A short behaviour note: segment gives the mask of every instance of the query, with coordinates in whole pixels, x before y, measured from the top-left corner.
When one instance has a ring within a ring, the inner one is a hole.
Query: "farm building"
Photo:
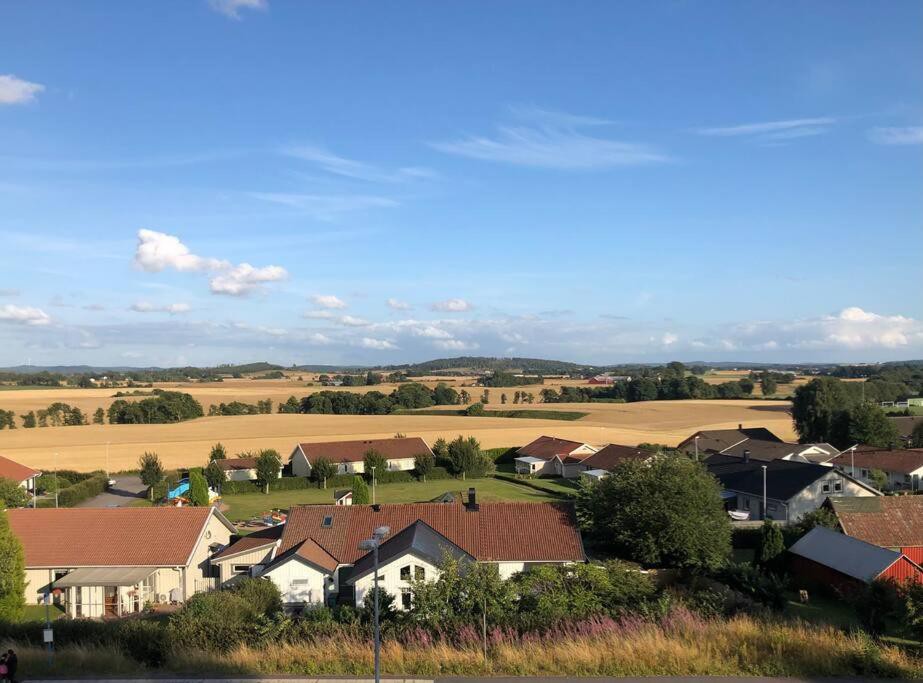
[[[310,475],[313,461],[322,458],[332,463],[337,469],[338,474],[364,474],[364,458],[368,452],[375,451],[381,454],[387,461],[389,471],[408,471],[414,468],[416,455],[427,454],[432,455],[431,449],[421,437],[403,437],[399,438],[309,443],[301,443],[296,446],[290,457],[292,475],[305,477]]]
[[[915,491],[920,490],[923,473],[923,449],[867,449],[845,452],[831,461],[835,467],[867,483],[871,483],[871,473],[876,470],[883,472],[887,478],[887,488],[894,490],[904,490]]]
[[[588,444],[547,436],[542,436],[517,450],[514,462],[517,473],[559,476],[570,478],[578,477],[586,468],[582,466],[582,462],[590,456],[597,452],[596,448]]]
[[[923,496],[914,496],[904,495],[867,498],[852,498],[830,497],[825,505],[836,514],[840,527],[845,534],[868,543],[899,551],[918,564],[923,564]]]
[[[241,557],[253,563],[251,572],[276,582],[289,608],[336,603],[361,604],[372,584],[369,572],[370,552],[360,549],[360,542],[371,537],[375,529],[386,526],[390,531],[379,547],[381,587],[396,597],[399,610],[409,607],[411,580],[438,578],[441,559],[446,553],[465,562],[494,562],[504,579],[535,564],[582,562],[586,560],[572,505],[563,503],[477,502],[473,488],[466,501],[355,506],[317,505],[293,506],[277,545],[265,538],[257,548],[243,536],[216,559],[242,565]]]
[[[25,557],[28,604],[40,604],[48,591],[71,618],[120,616],[141,611],[146,603],[184,602],[189,596],[215,587],[211,558],[228,544],[235,529],[222,514],[212,507],[155,507],[151,508],[90,508],[11,510],[7,512],[11,529],[22,544]]]
[[[812,584],[828,587],[838,593],[847,593],[879,579],[906,582],[923,583],[923,569],[900,552],[880,547],[818,525],[804,536],[788,550],[791,570],[795,580],[803,585]]]
[[[7,458],[0,456],[0,478],[11,480],[31,493],[35,491],[35,480],[43,473],[30,467],[25,466]]]
[[[729,463],[719,455],[709,457],[706,461],[707,468],[718,480],[724,490],[723,496],[726,502],[732,509],[749,512],[751,520],[767,518],[780,521],[795,522],[807,513],[818,509],[830,495],[851,496],[877,496],[881,494],[870,486],[828,466],[784,460],[773,460],[765,462],[736,459]],[[766,511],[763,513],[764,467],[765,474]]]

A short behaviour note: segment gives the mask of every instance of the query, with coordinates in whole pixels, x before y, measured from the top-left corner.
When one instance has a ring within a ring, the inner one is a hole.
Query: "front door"
[[[118,616],[118,587],[105,587],[105,592],[104,605],[105,609],[104,614],[106,616]]]

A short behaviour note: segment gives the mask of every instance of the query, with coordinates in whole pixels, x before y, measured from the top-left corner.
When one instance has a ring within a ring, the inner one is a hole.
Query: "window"
[[[410,581],[411,575],[411,567],[412,566],[408,565],[400,568],[400,580],[405,581]]]
[[[231,565],[231,569],[232,573],[237,574],[249,574],[251,567],[251,565],[241,564],[235,564]]]
[[[332,527],[333,517],[331,516],[325,516],[322,522],[322,527],[324,528],[328,528]]]
[[[838,480],[834,482],[834,491],[837,492],[842,492],[843,490],[843,482],[839,480]]]
[[[412,598],[410,589],[404,587],[401,591],[401,605],[404,610],[411,610]]]
[[[414,566],[414,578],[419,581],[425,580],[425,568],[420,566]]]
[[[829,493],[831,490],[830,482],[824,482],[822,485],[822,492],[825,493]]]

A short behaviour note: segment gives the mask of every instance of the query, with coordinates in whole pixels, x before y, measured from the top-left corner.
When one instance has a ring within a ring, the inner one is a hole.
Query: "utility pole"
[[[385,526],[376,528],[371,539],[360,542],[359,548],[363,550],[371,550],[373,554],[374,576],[373,580],[374,602],[374,679],[376,683],[380,683],[380,646],[381,642],[380,631],[379,578],[379,547],[384,539],[390,532],[390,528]]]
[[[58,500],[58,490],[59,488],[57,474],[58,453],[56,451],[54,454],[54,477],[55,499],[55,508],[58,508],[59,505]]]
[[[694,438],[695,454],[695,458],[696,462],[699,462],[698,442],[700,438],[700,435],[696,435]]]
[[[376,481],[375,472],[376,466],[372,466],[372,504],[376,504]]]
[[[110,443],[108,440],[106,443],[106,475],[108,480],[110,473],[110,468],[109,451]]]
[[[767,484],[766,480],[767,474],[767,466],[763,464],[762,468],[763,480],[763,519],[765,520],[767,517]]]

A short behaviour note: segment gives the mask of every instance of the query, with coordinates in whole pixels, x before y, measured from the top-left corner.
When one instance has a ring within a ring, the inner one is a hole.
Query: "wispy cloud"
[[[399,311],[404,311],[411,310],[412,306],[408,303],[394,298],[388,298],[386,303],[388,307],[392,310]]]
[[[434,311],[447,312],[466,312],[473,309],[473,305],[469,302],[463,299],[457,298],[453,298],[447,300],[436,302],[431,305],[431,309]]]
[[[191,306],[185,303],[155,304],[148,302],[143,301],[134,303],[130,306],[130,310],[139,313],[167,313],[173,315],[187,313],[191,310]]]
[[[12,74],[0,75],[0,105],[5,105],[26,104],[35,101],[36,95],[44,91],[45,87],[40,84],[27,81],[19,78]]]
[[[283,148],[282,153],[288,156],[312,163],[329,173],[354,179],[375,182],[394,183],[431,178],[435,176],[435,172],[427,168],[407,166],[391,170],[383,169],[372,164],[351,159],[335,154],[319,146],[307,145],[301,145]]]
[[[377,350],[396,350],[400,348],[391,341],[365,337],[358,341],[357,345],[363,348]]]
[[[7,304],[0,307],[0,322],[6,322],[22,324],[32,326],[42,326],[47,325],[51,322],[51,318],[42,309],[32,307]]]
[[[529,108],[511,110],[515,115],[529,120],[519,125],[500,125],[494,137],[473,135],[456,140],[430,143],[435,149],[455,155],[481,160],[526,166],[568,170],[585,170],[664,163],[670,160],[668,156],[645,144],[615,140],[582,132],[585,128],[602,126],[609,123],[601,119]]]
[[[869,139],[873,142],[884,145],[918,145],[923,144],[923,126],[911,126],[907,127],[880,127],[872,128],[869,132]]]
[[[172,269],[182,272],[206,272],[211,274],[210,287],[212,293],[236,296],[246,295],[258,289],[264,284],[285,279],[289,275],[285,269],[275,265],[258,268],[245,262],[235,265],[228,261],[210,257],[203,257],[195,254],[175,236],[151,230],[143,229],[138,231],[138,244],[134,260],[135,266],[147,272],[160,272],[166,269]]]
[[[291,208],[320,220],[332,220],[342,214],[374,208],[390,208],[400,205],[397,201],[385,197],[369,195],[326,195],[272,192],[252,192],[248,195],[259,200]]]
[[[310,297],[310,300],[316,305],[322,308],[329,309],[343,309],[347,307],[346,303],[338,297],[334,295],[319,295],[315,294]]]
[[[700,128],[695,131],[699,134],[705,136],[728,137],[752,137],[768,141],[779,141],[825,134],[837,123],[837,119],[830,117],[779,120],[753,123],[739,124],[729,126]]]
[[[268,9],[268,0],[208,0],[208,5],[215,11],[229,18],[236,20],[241,20],[240,12],[243,10],[264,10]]]

